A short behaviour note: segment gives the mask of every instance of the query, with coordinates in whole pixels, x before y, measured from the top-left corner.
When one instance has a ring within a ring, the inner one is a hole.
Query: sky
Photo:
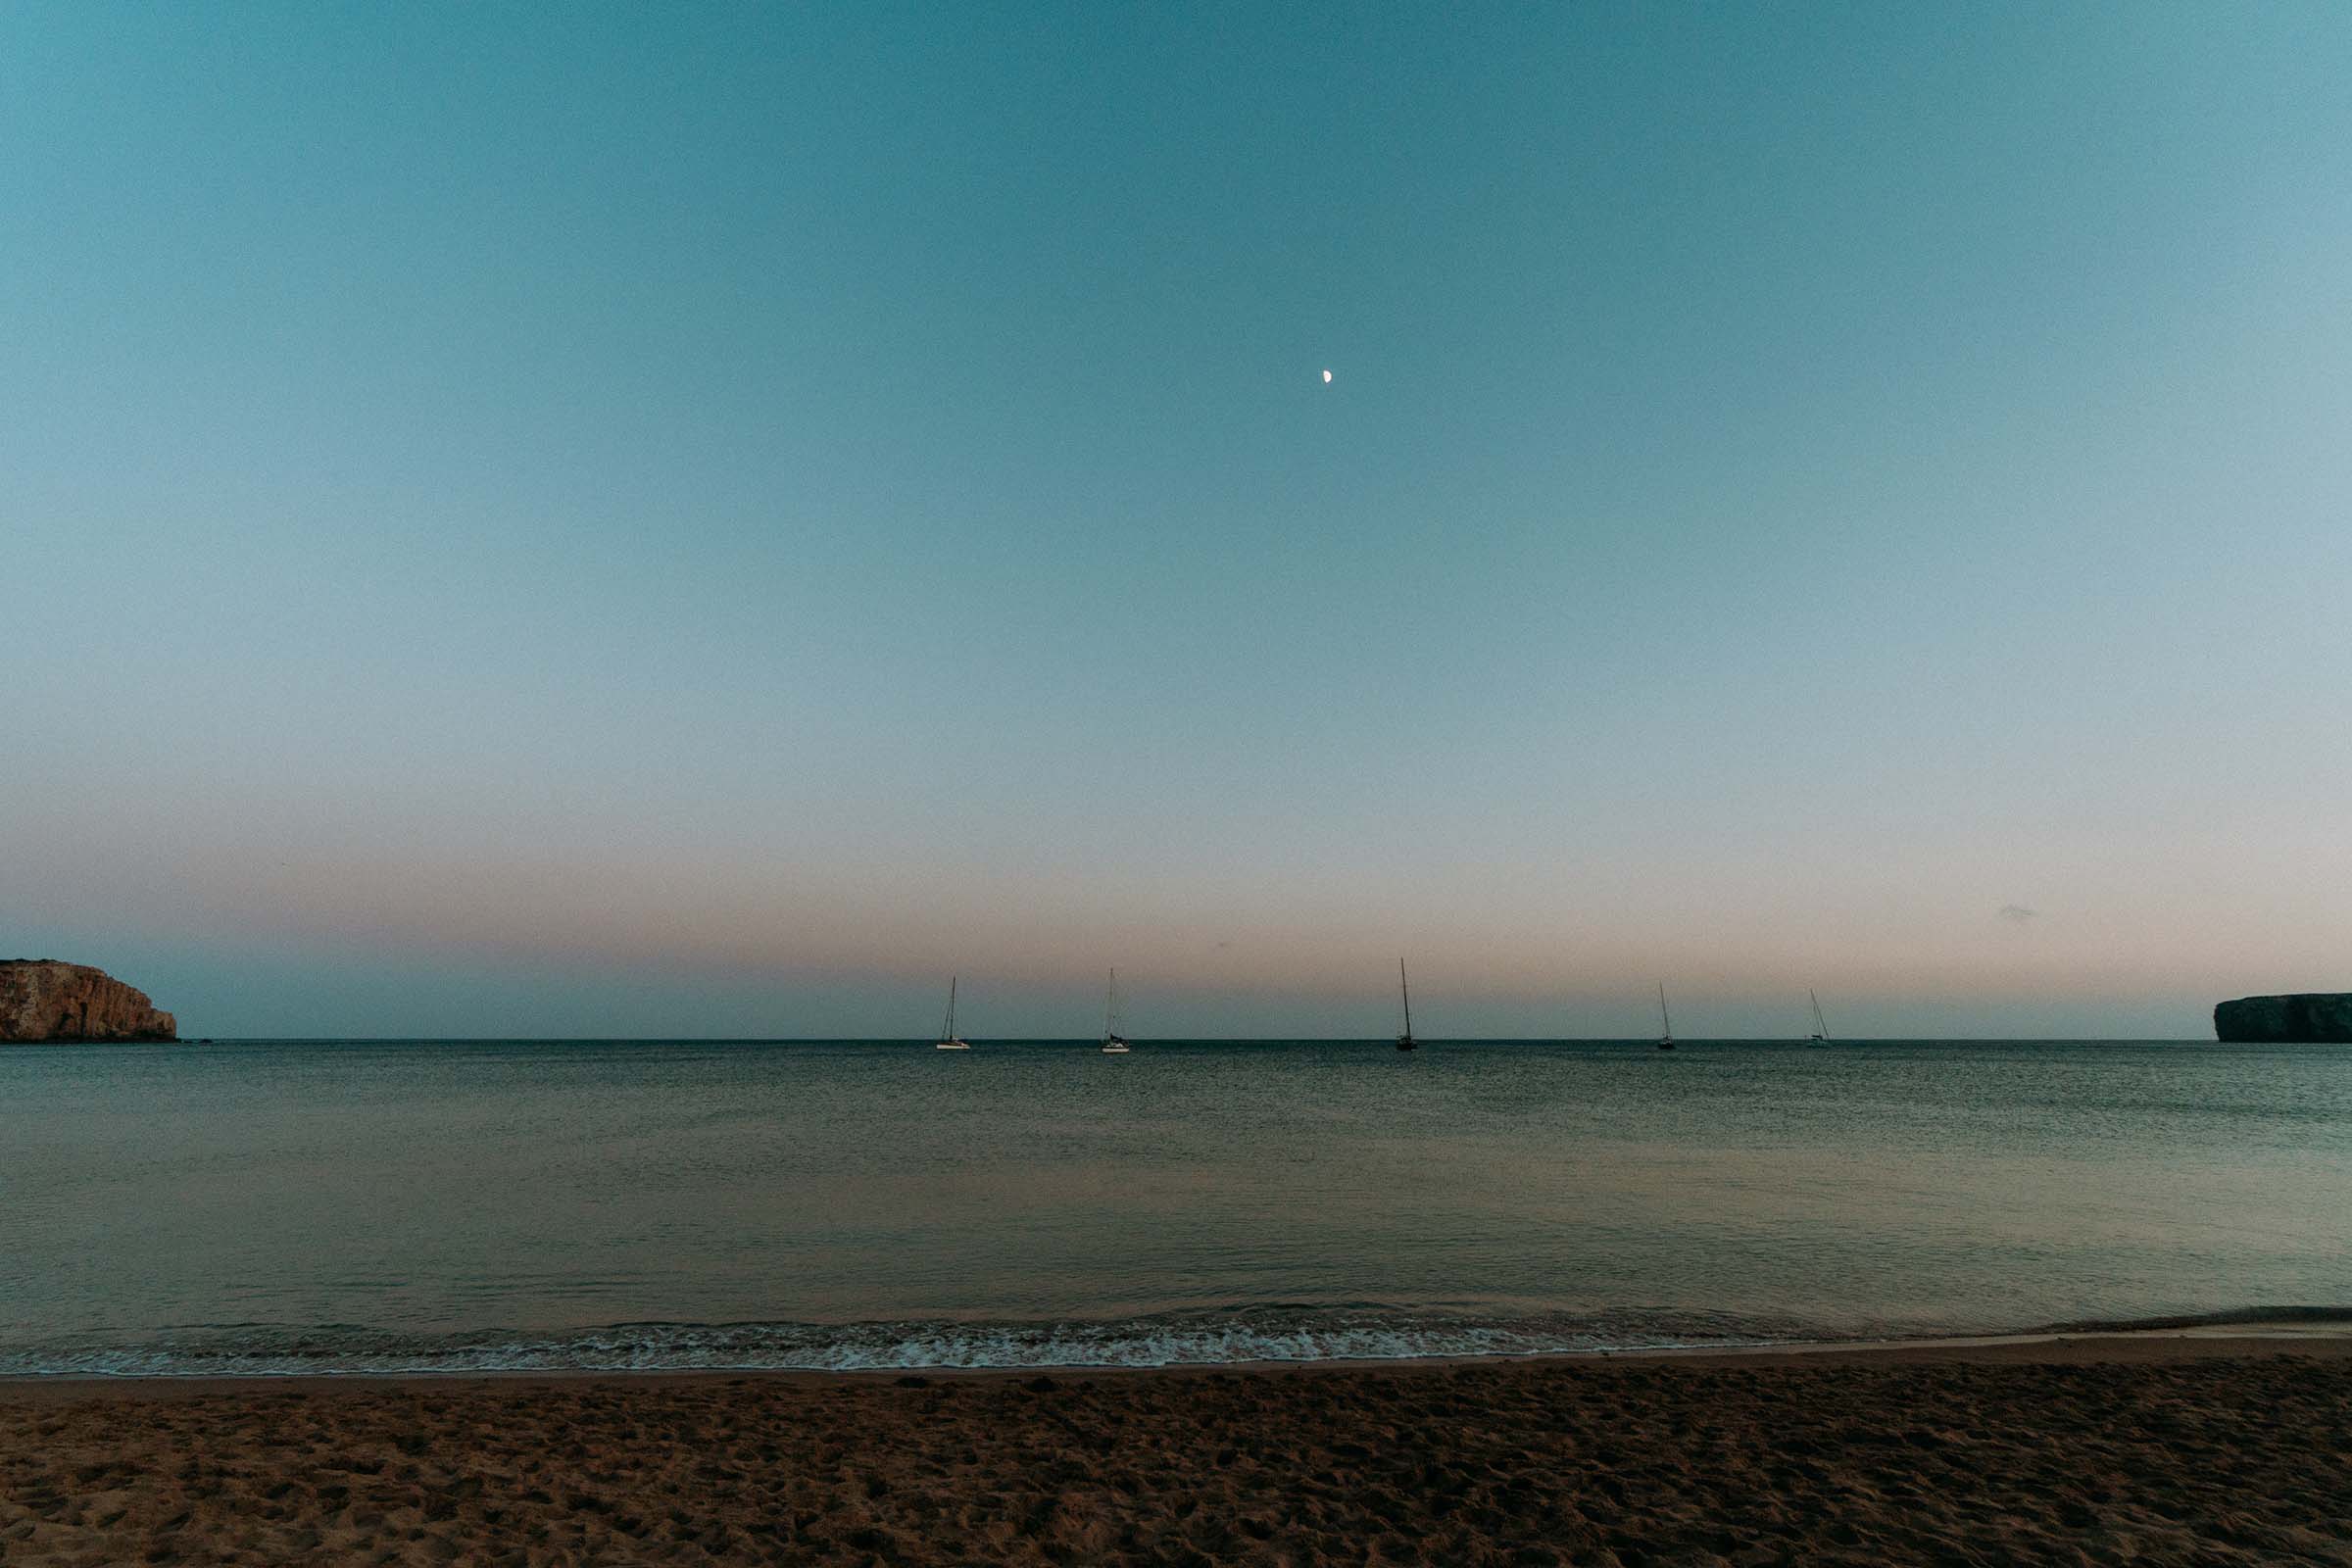
[[[26,0],[0,25],[0,953],[100,964],[208,1035],[924,1036],[957,973],[968,1034],[1086,1036],[1115,963],[1137,1037],[1393,1033],[1396,960],[1409,958],[1425,1037],[1642,1035],[1663,978],[1683,1036],[1802,1034],[1809,987],[1841,1036],[2201,1036],[2222,997],[2352,985],[2352,12],[2336,4],[1929,7],[158,6]]]

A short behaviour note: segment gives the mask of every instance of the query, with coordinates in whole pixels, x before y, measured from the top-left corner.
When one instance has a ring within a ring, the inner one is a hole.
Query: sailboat
[[[1826,1043],[1827,1039],[1826,1025],[1819,1005],[1817,994],[1809,988],[1808,996],[1811,1002],[1814,1023],[1814,1030],[1810,1038],[1811,1043]]]
[[[1115,966],[1109,972],[1109,980],[1106,994],[1104,1034],[1100,1050],[1104,1054],[1129,1054],[1130,1046],[1126,1039],[1116,1032],[1115,1025],[1116,1020],[1115,1007],[1116,993],[1115,984]]]
[[[1412,1032],[1409,1005],[1409,987],[1406,980],[1404,961],[1400,956],[1399,963],[1399,976],[1403,1012],[1403,1030],[1396,1041],[1396,1049],[1401,1052],[1410,1052],[1417,1049],[1417,1043]]]
[[[948,1008],[940,1039],[936,1044],[936,1049],[944,1051],[969,1051],[970,1044],[956,1034],[955,1019],[956,977],[952,977]]]
[[[1656,1043],[1656,1049],[1663,1051],[1673,1051],[1675,1047],[1662,980],[1658,985],[1658,994],[1660,1005],[1662,1034]]]

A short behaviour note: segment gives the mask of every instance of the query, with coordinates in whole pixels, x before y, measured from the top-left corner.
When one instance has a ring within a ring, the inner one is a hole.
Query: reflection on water
[[[17,1048],[0,1054],[0,1367],[308,1347],[320,1365],[451,1356],[669,1364],[838,1363],[846,1346],[882,1362],[918,1337],[952,1362],[981,1345],[1083,1343],[1097,1359],[1206,1358],[1288,1345],[1297,1353],[1389,1353],[1378,1347],[1490,1348],[1915,1329],[1972,1329],[2352,1300],[2352,1052],[2158,1044],[1758,1046],[1438,1044],[1409,1058],[1377,1045],[1148,1044],[1122,1059],[1077,1046],[986,1044],[965,1056],[907,1046],[512,1043]],[[738,1325],[730,1342],[683,1325]]]

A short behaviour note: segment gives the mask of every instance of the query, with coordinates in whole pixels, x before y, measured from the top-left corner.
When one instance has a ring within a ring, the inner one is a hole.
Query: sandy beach
[[[15,1564],[277,1562],[440,1563],[1103,1563],[1759,1564],[1802,1562],[2352,1563],[2352,1336],[2244,1329],[1744,1354],[1166,1372],[829,1377],[794,1375],[96,1383],[38,1381],[0,1385],[0,1560]]]

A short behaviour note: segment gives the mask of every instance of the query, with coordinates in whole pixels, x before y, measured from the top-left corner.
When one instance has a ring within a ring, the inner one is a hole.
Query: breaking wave
[[[0,1348],[0,1377],[234,1377],[599,1372],[878,1371],[1136,1368],[1616,1353],[1669,1349],[1726,1349],[1979,1333],[2105,1333],[2260,1325],[2352,1324],[2352,1308],[2282,1305],[2199,1314],[2005,1326],[1875,1322],[1827,1328],[1790,1319],[1721,1313],[1623,1311],[1590,1315],[1469,1316],[1391,1309],[1259,1306],[1168,1313],[1115,1320],[677,1323],[650,1321],[543,1333],[497,1331],[429,1335],[340,1325],[306,1328],[254,1324],[186,1328],[110,1344],[50,1344]]]
[[[522,1372],[795,1370],[833,1372],[939,1369],[1102,1368],[1507,1356],[1765,1345],[1825,1337],[1792,1322],[1706,1313],[1444,1317],[1376,1309],[1253,1307],[1100,1321],[987,1322],[916,1320],[842,1324],[637,1322],[542,1334],[504,1332],[421,1335],[348,1326],[233,1325],[172,1331],[128,1343],[0,1348],[0,1376],[285,1376]]]

